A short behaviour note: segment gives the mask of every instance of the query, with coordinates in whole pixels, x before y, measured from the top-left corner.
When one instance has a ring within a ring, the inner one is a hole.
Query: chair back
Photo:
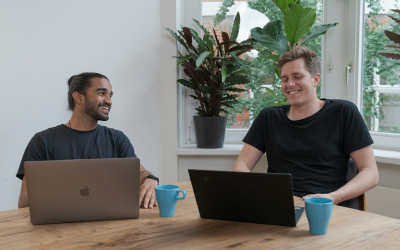
[[[367,211],[366,210],[365,193],[358,197],[348,200],[348,207],[361,210],[363,211]],[[346,182],[347,183],[351,180],[357,175],[358,171],[356,166],[353,160],[350,157],[348,164],[348,171],[347,175]]]

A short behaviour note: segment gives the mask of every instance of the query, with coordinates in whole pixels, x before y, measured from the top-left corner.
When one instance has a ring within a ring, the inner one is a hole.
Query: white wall
[[[143,166],[158,176],[162,174],[161,135],[161,108],[162,104],[160,66],[160,0],[139,1],[125,0],[70,0],[66,1],[32,0],[17,1],[0,0],[0,82],[2,110],[0,114],[0,211],[17,208],[21,181],[15,177],[23,153],[30,139],[35,133],[68,121],[71,113],[67,111],[67,87],[66,80],[72,75],[87,71],[100,72],[110,79],[114,91],[113,108],[110,114],[110,120],[101,124],[123,131],[130,139]],[[176,52],[172,51],[171,56]]]

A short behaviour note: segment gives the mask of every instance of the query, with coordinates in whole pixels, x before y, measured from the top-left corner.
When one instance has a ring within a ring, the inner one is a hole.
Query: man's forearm
[[[368,168],[362,170],[350,181],[345,185],[336,191],[330,194],[335,198],[335,204],[354,198],[362,194],[371,189],[377,185],[379,181],[379,177],[378,172]]]
[[[29,206],[28,197],[27,193],[25,192],[26,193],[21,193],[19,199],[18,204],[18,208],[22,208],[27,207]]]
[[[250,171],[246,164],[242,162],[236,162],[234,166],[233,171],[242,172],[250,172]]]

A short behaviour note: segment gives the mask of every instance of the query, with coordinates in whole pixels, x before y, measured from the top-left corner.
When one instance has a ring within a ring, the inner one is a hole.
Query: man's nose
[[[107,97],[105,100],[106,103],[111,106],[112,105],[112,101],[111,97]]]
[[[296,85],[294,80],[290,79],[289,79],[288,83],[289,84],[287,85],[292,87]]]

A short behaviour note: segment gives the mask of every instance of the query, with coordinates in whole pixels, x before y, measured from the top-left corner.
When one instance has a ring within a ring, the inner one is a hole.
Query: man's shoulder
[[[337,99],[326,99],[329,103],[328,105],[331,107],[343,110],[344,111],[350,110],[354,111],[359,109],[357,107],[353,102],[347,100]]]
[[[59,133],[62,133],[66,131],[65,129],[68,128],[65,125],[61,124],[54,127],[49,128],[45,130],[39,132],[34,136],[41,136],[39,137],[51,135]]]
[[[98,126],[99,130],[103,132],[104,133],[106,133],[116,137],[125,136],[125,135],[122,131],[112,128],[98,124]]]
[[[325,99],[332,105],[340,106],[351,107],[356,107],[356,105],[352,102],[347,100],[339,99]]]
[[[283,105],[281,106],[275,106],[267,107],[263,108],[259,114],[261,116],[266,118],[270,117],[274,117],[274,119],[280,118],[278,117],[284,118],[290,105]]]

